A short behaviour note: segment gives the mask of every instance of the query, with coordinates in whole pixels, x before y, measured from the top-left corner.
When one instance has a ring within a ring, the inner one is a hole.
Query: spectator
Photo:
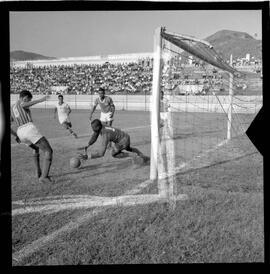
[[[35,93],[44,93],[50,86],[69,86],[69,93],[90,94],[99,88],[104,83],[111,93],[120,93],[126,89],[126,82],[136,88],[132,92],[138,92],[140,86],[144,86],[145,88],[150,90],[152,84],[151,81],[152,76],[151,75],[152,72],[137,63],[133,62],[128,64],[123,63],[115,64],[106,63],[102,65],[95,64],[89,65],[58,66],[30,67],[12,67],[10,73],[11,93],[18,93],[23,88],[31,90]]]

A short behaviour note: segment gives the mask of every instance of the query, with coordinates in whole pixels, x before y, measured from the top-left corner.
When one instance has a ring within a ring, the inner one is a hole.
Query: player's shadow
[[[104,173],[104,169],[107,171],[105,172],[118,173],[120,177],[121,175],[121,170],[125,170],[133,165],[131,161],[123,160],[121,161],[115,161],[108,163],[105,164],[105,163],[100,166],[99,169],[95,169],[96,171],[95,173],[91,173],[91,176],[96,176],[103,175]]]
[[[206,130],[204,131],[187,132],[185,133],[175,133],[172,138],[173,139],[186,139],[196,137],[202,136],[200,137],[209,136],[212,134],[216,134],[221,132],[218,130]]]
[[[89,139],[89,134],[87,135],[77,135],[77,138],[75,139],[82,139],[88,137]]]
[[[123,159],[115,160],[108,162],[104,163],[94,164],[84,165],[83,163],[80,168],[70,171],[59,174],[54,175],[55,178],[59,178],[68,175],[74,175],[78,174],[82,175],[87,173],[89,176],[89,172],[91,172],[90,176],[96,176],[100,175],[104,173],[104,168],[108,172],[114,172],[112,171],[118,172],[127,168],[131,166],[132,166],[132,158],[130,157],[123,157]]]
[[[84,172],[98,169],[100,166],[100,164],[91,164],[93,165],[83,166],[79,167],[81,168],[76,168],[75,170],[75,168],[71,171],[65,172],[58,174],[54,175],[55,178],[60,177],[67,175],[78,174]]]

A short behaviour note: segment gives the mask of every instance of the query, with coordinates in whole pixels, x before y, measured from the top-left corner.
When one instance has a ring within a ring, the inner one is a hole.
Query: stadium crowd
[[[24,89],[30,90],[35,94],[42,94],[50,88],[56,86],[68,86],[67,94],[92,94],[96,92],[101,85],[103,87],[112,94],[120,94],[124,92],[133,93],[149,93],[152,85],[152,67],[148,66],[142,66],[141,64],[133,62],[131,63],[126,63],[112,64],[107,62],[101,65],[96,64],[90,65],[80,65],[66,66],[62,65],[56,66],[30,67],[11,67],[10,74],[10,79],[11,93],[17,93]]]
[[[23,89],[29,90],[34,94],[43,94],[49,91],[52,93],[57,93],[54,88],[61,87],[65,87],[65,94],[94,94],[98,92],[99,87],[103,87],[110,94],[150,94],[152,87],[152,76],[153,64],[149,62],[148,66],[139,62],[123,63],[111,63],[107,62],[102,64],[95,64],[81,65],[75,64],[71,66],[62,65],[46,66],[39,67],[37,66],[28,66],[20,67],[12,66],[10,70],[10,81],[11,93],[18,93]],[[172,74],[169,76],[163,72],[161,87],[167,87],[174,90],[176,94],[208,94],[210,86],[215,91],[223,92],[224,88],[224,75],[216,70],[205,71],[201,68],[196,66],[184,67],[172,65]],[[187,85],[197,86],[195,91],[189,92],[185,91]],[[195,72],[199,70],[199,74]]]

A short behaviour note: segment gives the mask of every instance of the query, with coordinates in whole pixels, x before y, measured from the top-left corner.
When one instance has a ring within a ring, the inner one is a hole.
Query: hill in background
[[[242,58],[246,57],[246,54],[249,53],[251,57],[255,57],[257,59],[262,59],[262,41],[255,39],[250,35],[246,33],[242,32],[227,30],[221,30],[210,36],[204,39],[212,44],[217,52],[222,55],[225,60],[229,60],[231,53],[234,59],[238,58]]]
[[[246,33],[242,32],[227,30],[221,30],[208,37],[204,39],[213,45],[215,49],[225,60],[229,59],[231,54],[233,55],[233,59],[242,58],[246,57],[246,54],[249,53],[251,57],[255,57],[257,59],[262,59],[262,41],[254,38],[250,35]],[[38,54],[19,50],[17,51],[11,51],[10,56],[11,61],[39,60],[45,60],[56,59],[56,57],[51,57],[45,56]]]
[[[57,59],[54,57],[49,57],[34,53],[30,52],[23,51],[19,50],[15,51],[12,51],[10,54],[10,60],[13,61],[18,61],[35,60],[44,60]]]

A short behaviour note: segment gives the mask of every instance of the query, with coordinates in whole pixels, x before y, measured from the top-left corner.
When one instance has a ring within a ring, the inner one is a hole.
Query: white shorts
[[[113,121],[113,120],[112,116],[111,118],[112,112],[105,113],[101,112],[100,121],[102,122],[106,122]]]
[[[62,124],[65,122],[71,123],[70,122],[70,121],[69,117],[59,117],[59,123]]]
[[[35,125],[31,122],[28,123],[21,126],[17,129],[17,134],[22,143],[26,144],[27,145],[34,144],[38,141],[43,137]]]
[[[165,120],[168,119],[168,112],[160,112],[160,118],[161,120]]]

